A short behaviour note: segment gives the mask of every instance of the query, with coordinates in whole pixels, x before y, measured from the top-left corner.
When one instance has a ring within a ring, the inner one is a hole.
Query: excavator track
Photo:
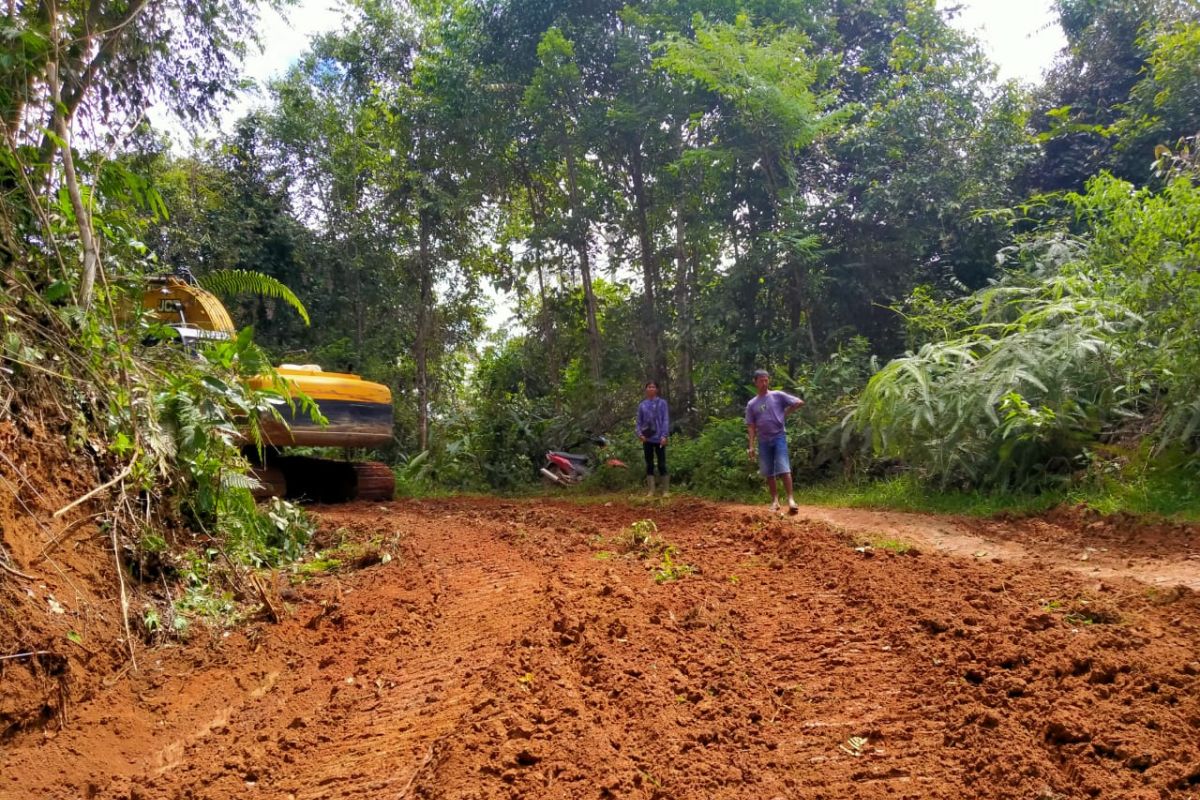
[[[357,500],[376,501],[392,500],[395,490],[395,479],[392,470],[385,464],[378,462],[351,462],[304,456],[279,456],[269,460],[269,465],[255,467],[253,473],[263,487],[255,493],[259,498],[276,496],[298,501],[326,504],[344,503]]]
[[[356,485],[356,495],[354,499],[380,501],[393,499],[395,492],[395,475],[390,467],[380,462],[361,462],[354,465],[357,480]]]
[[[272,463],[271,466],[253,466],[250,473],[259,485],[251,491],[254,497],[259,500],[267,499],[273,497],[287,497],[287,491],[286,476],[282,469]]]

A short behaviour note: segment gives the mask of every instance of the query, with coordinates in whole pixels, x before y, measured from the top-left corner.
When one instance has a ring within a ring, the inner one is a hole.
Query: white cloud
[[[280,75],[306,50],[312,37],[317,34],[337,29],[346,15],[335,0],[305,0],[295,7],[287,10],[285,18],[273,9],[265,9],[260,24],[263,51],[247,57],[245,71],[247,75],[261,82]]]
[[[1046,69],[1066,43],[1055,13],[1046,0],[969,0],[963,3],[952,0],[938,0],[941,8],[961,7],[961,11],[952,22],[959,29],[973,33],[981,40],[988,55],[999,67],[1001,79],[1018,79],[1027,83],[1039,83]]]

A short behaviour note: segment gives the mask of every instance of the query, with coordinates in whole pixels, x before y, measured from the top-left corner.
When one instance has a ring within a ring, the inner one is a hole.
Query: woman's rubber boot
[[[661,489],[661,494],[663,498],[669,497],[670,493],[669,491],[670,487],[670,475],[664,475],[660,477]]]
[[[655,492],[655,477],[652,475],[647,475],[645,480],[647,489],[647,496],[650,497],[654,496]]]

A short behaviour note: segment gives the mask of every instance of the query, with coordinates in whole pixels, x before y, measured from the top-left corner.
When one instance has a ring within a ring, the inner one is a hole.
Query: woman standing
[[[654,464],[657,459],[658,471],[664,497],[668,493],[670,480],[667,472],[665,450],[669,428],[669,415],[666,401],[658,396],[657,382],[651,381],[645,384],[645,398],[638,407],[636,429],[643,446],[646,468],[646,483],[649,495],[653,495],[655,490]]]

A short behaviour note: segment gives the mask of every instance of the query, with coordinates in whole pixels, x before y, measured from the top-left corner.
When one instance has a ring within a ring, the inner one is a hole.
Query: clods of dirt
[[[320,510],[325,536],[345,544],[395,536],[394,558],[353,563],[292,588],[282,620],[155,651],[144,669],[75,707],[72,722],[51,738],[26,736],[0,754],[0,798],[192,798],[680,798],[1187,798],[1200,787],[1199,603],[1194,592],[1167,593],[1121,577],[1098,580],[1045,563],[944,554],[925,544],[918,559],[879,547],[866,559],[844,529],[727,506],[693,502],[656,507],[475,499],[362,505]],[[654,532],[630,548],[631,531]]]

